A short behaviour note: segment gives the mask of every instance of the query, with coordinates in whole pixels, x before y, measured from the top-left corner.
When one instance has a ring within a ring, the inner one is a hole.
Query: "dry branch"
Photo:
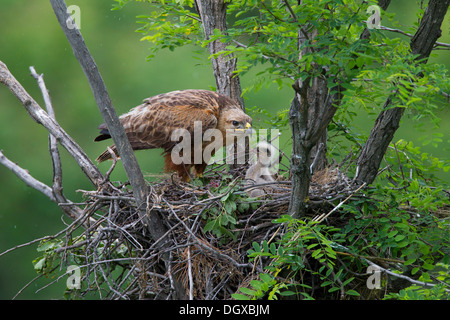
[[[31,97],[9,71],[6,65],[0,61],[0,83],[6,85],[17,98],[22,102],[29,113],[35,121],[43,125],[50,133],[50,151],[52,156],[54,177],[54,183],[52,188],[32,177],[27,170],[22,168],[8,159],[0,151],[0,162],[19,177],[23,181],[29,186],[41,192],[52,201],[58,203],[67,215],[74,220],[80,218],[83,214],[82,210],[77,207],[62,194],[62,175],[56,136],[60,137],[60,141],[79,164],[82,169],[94,184],[100,182],[99,177],[101,174],[91,162],[84,152],[64,131],[59,125],[54,118],[54,113],[42,75],[38,76],[33,67],[30,68],[33,76],[37,81],[42,92],[47,108],[52,116],[49,116]]]
[[[62,169],[60,156],[58,148],[58,143],[56,139],[53,135],[49,134],[49,146],[53,167],[53,183],[52,190],[56,200],[59,203],[67,203],[67,200],[63,194],[62,179]],[[31,74],[37,81],[42,94],[47,111],[48,115],[54,120],[56,121],[55,113],[52,105],[49,93],[47,89],[43,78],[43,74],[38,75],[34,67],[30,67]],[[67,210],[67,208],[63,208],[63,210]]]
[[[45,127],[71,155],[75,159],[82,170],[89,179],[94,185],[99,186],[103,180],[103,175],[88,157],[77,143],[60,127],[58,123],[49,116],[26,91],[10,72],[5,64],[0,61],[0,82],[10,89],[10,90],[23,105],[33,120]]]
[[[0,163],[15,174],[18,178],[24,182],[27,186],[31,187],[47,196],[51,201],[56,202],[52,189],[48,186],[40,181],[34,178],[27,170],[22,168],[15,163],[10,160],[6,157],[4,155],[2,151],[0,151]]]

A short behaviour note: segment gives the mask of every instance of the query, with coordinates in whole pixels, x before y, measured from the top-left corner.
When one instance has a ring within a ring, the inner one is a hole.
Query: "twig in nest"
[[[189,300],[193,300],[193,293],[194,285],[192,273],[192,266],[190,250],[190,246],[188,246],[187,249],[187,255],[188,269],[189,287]]]
[[[110,176],[116,165],[118,160],[116,155],[114,151],[108,145],[107,149],[110,154],[112,158],[112,164],[111,166],[105,175],[105,182],[108,181]]]
[[[321,222],[325,219],[335,211],[340,208],[343,204],[355,194],[367,184],[365,183],[364,183],[359,187],[355,190],[355,191],[342,201],[335,207],[329,212],[326,214],[319,215],[312,219],[312,221]]]
[[[208,244],[198,238],[189,227],[185,224],[183,220],[179,218],[167,200],[163,198],[162,200],[166,203],[174,217],[181,223],[184,228],[192,238],[196,244],[198,244],[201,248],[205,249],[209,252],[214,256],[221,259],[229,262],[234,266],[237,268],[250,268],[253,266],[249,263],[244,263],[246,264],[238,263],[236,260],[229,256],[213,248]]]

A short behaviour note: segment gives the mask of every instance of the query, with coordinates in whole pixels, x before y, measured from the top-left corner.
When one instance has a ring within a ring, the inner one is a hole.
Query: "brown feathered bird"
[[[127,113],[119,117],[124,128],[133,150],[162,148],[165,161],[165,172],[176,171],[182,180],[189,181],[192,166],[196,176],[201,176],[206,168],[209,158],[203,156],[201,162],[194,160],[194,152],[191,152],[191,159],[175,165],[172,156],[172,150],[179,141],[173,141],[172,134],[176,129],[185,129],[192,137],[194,133],[194,122],[200,121],[202,134],[209,129],[218,129],[222,135],[212,135],[216,138],[201,142],[202,153],[208,145],[214,144],[215,150],[234,141],[234,139],[227,139],[227,135],[241,136],[251,133],[252,118],[245,114],[237,102],[223,95],[207,90],[183,90],[161,94],[145,99],[142,104],[132,109]],[[111,138],[106,125],[99,125],[100,133],[93,141],[100,141]],[[106,150],[97,159],[98,163],[112,158],[110,151]],[[110,149],[118,156],[117,148],[113,145]],[[190,139],[193,149],[194,145],[194,139]]]

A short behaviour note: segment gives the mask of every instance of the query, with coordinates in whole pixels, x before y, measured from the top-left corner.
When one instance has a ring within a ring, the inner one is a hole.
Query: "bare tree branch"
[[[252,268],[253,266],[249,263],[240,263],[231,257],[213,248],[205,242],[200,240],[191,229],[187,226],[185,222],[179,218],[168,201],[163,198],[162,200],[164,201],[170,210],[170,211],[174,216],[181,224],[185,229],[187,233],[191,236],[193,241],[206,251],[210,252],[213,256],[217,257],[231,263],[231,264],[237,268],[247,267]]]
[[[62,195],[61,166],[59,156],[59,152],[56,156],[57,148],[57,139],[52,132],[56,135],[69,152],[77,161],[82,169],[94,184],[99,183],[103,180],[96,175],[98,174],[101,178],[101,173],[95,171],[96,167],[92,164],[83,151],[63,130],[54,119],[50,118],[32,98],[28,94],[16,79],[11,74],[5,64],[0,61],[0,82],[8,87],[12,92],[24,105],[29,113],[35,121],[42,124],[50,132],[51,142],[50,147],[54,164],[54,183],[52,188],[34,178],[29,172],[7,158],[0,151],[0,163],[10,170],[27,185],[41,192],[51,200],[61,206],[61,208],[71,219],[76,220],[80,218],[83,214],[82,210]],[[37,79],[43,94],[45,103],[49,108],[50,112],[54,115],[49,96],[41,75],[37,75],[33,67],[31,67],[32,75]],[[89,220],[85,223],[93,222]]]
[[[28,186],[33,188],[38,191],[39,191],[49,198],[51,201],[56,202],[56,199],[51,188],[50,187],[31,176],[29,172],[10,160],[6,157],[4,155],[2,151],[0,151],[0,163],[10,170],[21,180]]]
[[[53,168],[53,184],[52,188],[56,199],[58,199],[58,202],[63,203],[67,202],[62,192],[62,170],[61,161],[57,141],[53,135],[49,134],[49,147],[52,160]],[[43,74],[38,75],[34,67],[30,67],[31,74],[37,81],[43,97],[47,112],[50,117],[56,121],[54,110],[51,101],[50,97],[43,78]]]
[[[393,272],[376,264],[368,259],[364,257],[359,257],[364,260],[370,265],[375,267],[379,270],[386,273],[387,274],[398,278],[403,279],[413,284],[414,284],[426,287],[433,287],[437,285],[437,284],[419,281],[398,273]],[[444,292],[450,293],[450,290],[444,288]]]
[[[403,31],[399,29],[386,27],[384,26],[380,26],[380,29],[386,31],[398,33],[412,38],[414,35]],[[435,48],[440,46],[448,48],[450,48],[450,44],[436,41],[434,47]]]
[[[165,232],[161,222],[153,215],[146,217],[146,202],[148,189],[140,168],[127,137],[113,106],[105,85],[100,74],[93,58],[90,53],[78,28],[69,28],[66,21],[71,21],[71,17],[63,0],[50,0],[57,18],[73,50],[75,56],[79,62],[85,74],[90,85],[100,112],[107,126],[113,140],[117,148],[127,175],[131,184],[140,214],[143,218],[144,224],[146,224],[155,240],[159,239],[161,235]],[[75,25],[72,21],[71,26]]]
[[[62,176],[62,168],[60,156],[58,148],[58,143],[55,137],[51,134],[49,134],[49,148],[52,160],[53,168],[53,184],[51,189],[57,203],[61,205],[61,209],[71,218],[75,220],[82,216],[83,212],[81,209],[74,205],[63,195]],[[30,67],[31,74],[37,81],[42,94],[48,115],[54,120],[56,121],[54,110],[51,101],[49,93],[47,89],[43,78],[43,74],[38,75],[34,67]]]
[[[76,161],[84,173],[95,186],[99,186],[104,180],[103,175],[93,163],[77,143],[60,127],[58,123],[47,114],[27,92],[23,87],[10,72],[5,64],[0,61],[0,83],[1,83],[10,89],[10,90],[23,105],[33,120],[45,127],[71,155]]]

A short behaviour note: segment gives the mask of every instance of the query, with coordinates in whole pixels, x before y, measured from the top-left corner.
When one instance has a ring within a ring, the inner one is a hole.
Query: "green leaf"
[[[353,290],[350,290],[346,291],[346,294],[354,296],[360,296],[360,295],[357,291]]]
[[[408,246],[410,243],[407,241],[403,241],[399,243],[398,243],[397,247],[400,248],[402,248]]]
[[[260,273],[260,275],[259,275],[262,281],[266,283],[270,283],[273,279],[271,275],[264,273]]]
[[[430,275],[426,272],[424,272],[419,279],[421,281],[427,282],[431,282],[431,280]]]
[[[329,289],[328,292],[331,293],[339,290],[341,288],[337,287],[333,287]]]
[[[316,250],[312,253],[311,257],[312,256],[314,258],[318,257],[317,258],[322,256],[323,254],[319,256],[319,255],[322,251],[322,249],[320,248]]]
[[[261,247],[257,242],[253,242],[252,245],[254,249],[256,252],[261,252],[261,250],[262,252]]]
[[[428,255],[430,251],[430,249],[428,245],[425,245],[421,246],[419,250],[420,250],[420,252],[424,255]]]
[[[404,265],[407,266],[413,264],[416,260],[416,258],[411,258],[413,259],[410,259],[404,262]]]
[[[354,280],[354,277],[352,277],[346,280],[342,283],[342,286],[345,286],[350,283],[350,282]]]
[[[238,289],[243,293],[251,296],[255,294],[256,291],[246,287],[242,287]]]
[[[418,267],[416,267],[412,269],[411,272],[412,275],[414,275],[421,269]]]
[[[287,290],[286,291],[282,291],[278,293],[282,296],[290,296],[295,295],[295,292]]]
[[[244,212],[248,210],[250,208],[250,204],[246,202],[243,202],[239,204],[238,209],[240,212]]]
[[[422,266],[423,268],[430,271],[434,269],[435,267],[435,266],[429,263],[425,262]]]
[[[314,243],[308,246],[307,247],[308,250],[310,250],[315,247],[319,245],[319,243]]]
[[[269,246],[267,242],[267,240],[264,240],[262,244],[263,246],[264,252],[269,252]]]
[[[217,222],[214,220],[209,221],[207,224],[206,224],[204,228],[204,232],[207,232],[213,230],[215,225],[216,225]]]
[[[392,238],[394,236],[398,233],[398,230],[394,230],[388,233],[388,238]]]
[[[46,258],[44,257],[36,259],[33,262],[34,266],[34,269],[39,272],[41,272],[45,266],[46,260]]]
[[[232,294],[232,297],[237,300],[250,300],[248,296],[241,294],[237,293],[233,293],[235,294]]]
[[[231,193],[232,192],[228,192],[228,193],[221,197],[220,201],[222,202],[226,202],[226,201],[229,197]]]
[[[272,255],[276,255],[277,253],[277,249],[275,244],[273,243],[271,243],[270,246],[270,252]]]
[[[263,286],[263,282],[258,280],[251,280],[250,282],[251,286],[257,290],[261,290]]]

